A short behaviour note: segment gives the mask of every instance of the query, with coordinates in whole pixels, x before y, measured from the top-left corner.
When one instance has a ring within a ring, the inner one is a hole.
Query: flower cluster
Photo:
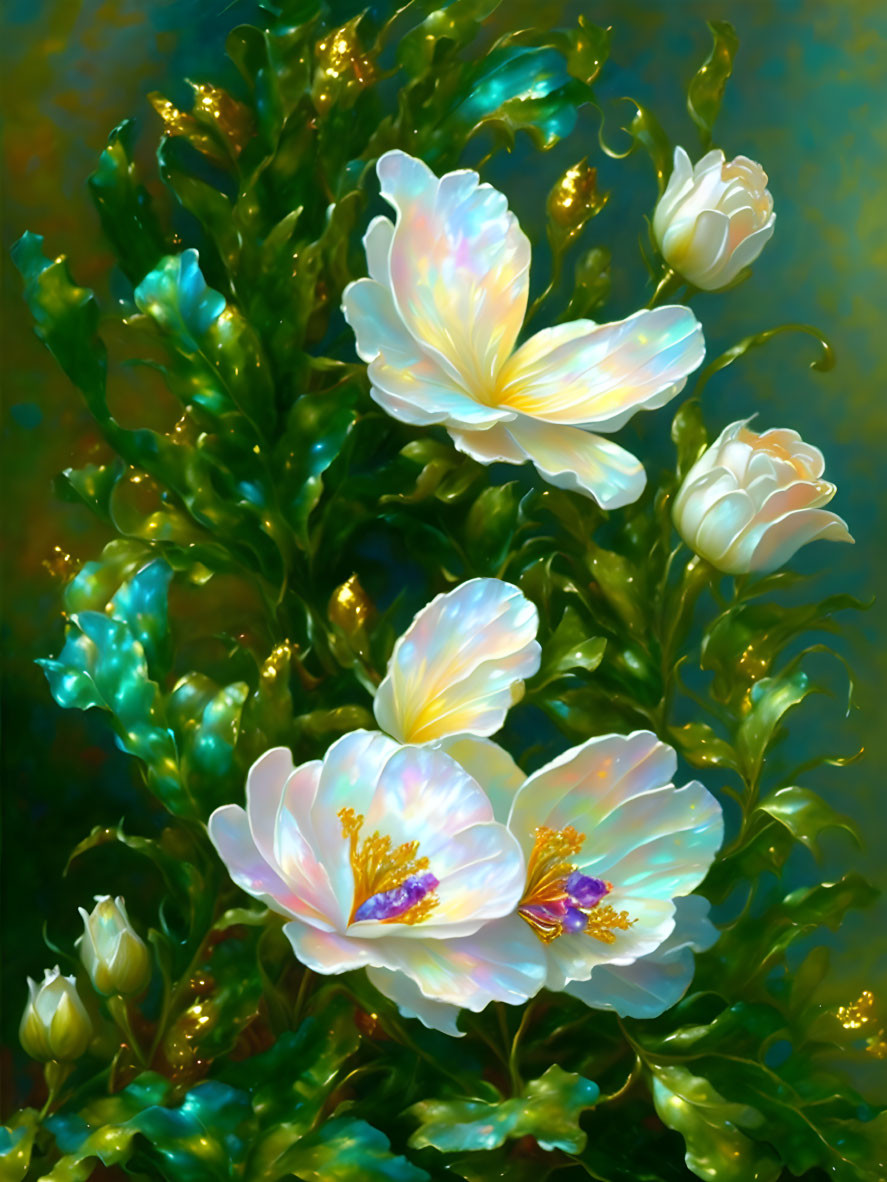
[[[592,1005],[638,1016],[654,1015],[677,1001],[692,977],[692,951],[710,946],[715,936],[704,900],[689,893],[701,882],[723,838],[721,807],[699,782],[674,788],[675,753],[648,731],[592,737],[527,777],[503,748],[490,739],[540,663],[536,610],[517,588],[497,579],[474,579],[435,599],[422,610],[396,645],[374,702],[379,731],[356,731],[334,742],[323,759],[294,768],[289,750],[272,749],[248,773],[246,809],[226,804],[210,817],[209,834],[237,884],[289,919],[283,929],[299,959],[317,972],[333,974],[365,966],[372,982],[409,1016],[456,1035],[458,1009],[482,1010],[493,999],[518,1005],[543,988],[568,991]]]
[[[536,610],[517,588],[496,579],[474,579],[429,603],[397,643],[373,704],[379,731],[358,730],[336,741],[322,759],[295,768],[288,749],[268,750],[248,773],[246,809],[228,804],[211,815],[209,834],[236,883],[288,919],[283,929],[300,961],[322,974],[365,968],[372,982],[408,1015],[455,1036],[460,1007],[480,1011],[492,1000],[519,1004],[546,987],[624,1015],[653,1016],[676,1002],[693,977],[693,951],[708,948],[716,936],[705,900],[690,893],[701,883],[723,839],[722,809],[701,783],[675,788],[676,754],[650,732],[596,736],[527,776],[492,738],[540,662]],[[639,410],[659,408],[676,396],[704,357],[703,328],[685,305],[647,308],[611,325],[578,320],[545,329],[518,345],[528,299],[530,246],[503,196],[468,169],[437,177],[422,161],[393,150],[377,161],[381,191],[397,216],[374,218],[364,238],[369,276],[346,287],[342,305],[379,405],[406,424],[445,426],[456,447],[481,462],[532,463],[545,482],[590,496],[609,510],[636,501],[646,482],[640,462],[606,438]],[[820,509],[835,489],[822,481],[823,457],[787,429],[755,435],[742,423],[730,426],[690,471],[674,505],[680,536],[716,568],[730,573],[774,568],[814,537],[851,540],[841,519]],[[678,148],[672,176],[655,212],[653,230],[667,265],[697,287],[715,289],[731,283],[756,258],[773,231],[773,204],[761,166],[714,151],[694,166]]]

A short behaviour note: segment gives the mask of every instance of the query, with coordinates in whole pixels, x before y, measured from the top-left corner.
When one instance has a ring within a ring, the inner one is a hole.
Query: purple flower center
[[[373,894],[363,902],[353,915],[352,922],[367,920],[385,921],[399,918],[419,903],[439,885],[439,881],[431,872],[423,872],[409,877],[401,884],[393,888]]]
[[[565,889],[571,900],[580,907],[587,908],[593,907],[609,893],[610,888],[606,882],[600,879],[584,875],[578,871],[574,871],[566,878]]]

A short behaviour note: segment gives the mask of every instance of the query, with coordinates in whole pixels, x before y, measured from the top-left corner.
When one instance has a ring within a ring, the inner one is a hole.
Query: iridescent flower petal
[[[526,777],[509,753],[492,740],[473,736],[462,736],[457,738],[446,738],[435,744],[459,763],[479,784],[491,802],[495,819],[502,824],[506,824],[517,791],[525,781]]]
[[[694,952],[704,951],[715,943],[719,933],[707,916],[710,909],[708,901],[696,894],[675,900],[675,926],[672,933],[658,948],[629,965],[603,964],[595,966],[588,981],[571,981],[564,990],[594,1008],[614,1011],[623,1017],[642,1018],[656,1017],[677,1003],[689,987],[694,971]]]
[[[601,432],[617,431],[638,410],[662,407],[682,389],[688,374],[697,368],[705,355],[702,328],[693,313],[684,306],[666,306],[651,310],[642,310],[622,321],[598,326],[589,321],[576,321],[539,332],[518,349],[504,367],[499,379],[497,405],[546,422],[577,426]]]
[[[541,650],[535,639],[538,622],[537,610],[516,587],[496,579],[473,579],[436,598],[418,613],[407,632],[396,642],[387,673],[376,694],[374,711],[380,727],[403,743],[421,743],[461,734],[490,735],[500,728],[509,707],[522,695],[523,680],[538,670]]]

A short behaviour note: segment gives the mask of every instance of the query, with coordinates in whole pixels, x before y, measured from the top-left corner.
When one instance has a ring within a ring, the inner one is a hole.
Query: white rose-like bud
[[[775,219],[772,196],[766,187],[768,178],[760,165],[742,155],[727,163],[721,149],[710,151],[694,167],[683,147],[676,147],[673,172],[654,212],[653,229],[656,240],[667,264],[699,289],[710,290],[723,288],[756,259],[773,233]]]
[[[106,996],[114,995],[129,996],[140,993],[147,985],[150,977],[150,955],[147,947],[130,925],[122,897],[97,896],[94,910],[89,914],[82,908],[78,909],[84,922],[84,934],[76,941],[82,961],[96,990]]]
[[[673,514],[677,530],[688,546],[722,572],[733,574],[775,570],[789,560],[802,545],[818,539],[853,542],[845,521],[823,507],[833,498],[836,486],[820,478],[825,468],[822,453],[790,429],[771,429],[759,435],[748,428],[747,420],[731,423],[690,469],[676,497]]]
[[[44,1062],[56,1061],[72,1062],[82,1055],[91,1041],[93,1032],[89,1017],[77,992],[74,976],[64,977],[57,966],[51,970],[46,970],[44,980],[39,986],[28,977],[29,998],[20,1023],[19,1034],[21,1045],[31,1058]]]

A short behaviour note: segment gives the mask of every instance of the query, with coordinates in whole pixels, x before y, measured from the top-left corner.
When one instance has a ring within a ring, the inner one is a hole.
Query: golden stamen
[[[359,845],[357,840],[365,818],[362,814],[356,814],[352,807],[343,807],[337,815],[342,824],[342,833],[350,842],[350,860],[354,876],[355,890],[350,922],[363,903],[372,896],[402,886],[408,878],[429,868],[428,857],[417,857],[419,841],[407,842],[392,849],[390,837],[375,831]],[[423,921],[438,904],[439,898],[432,890],[403,914],[379,922],[413,924]]]

